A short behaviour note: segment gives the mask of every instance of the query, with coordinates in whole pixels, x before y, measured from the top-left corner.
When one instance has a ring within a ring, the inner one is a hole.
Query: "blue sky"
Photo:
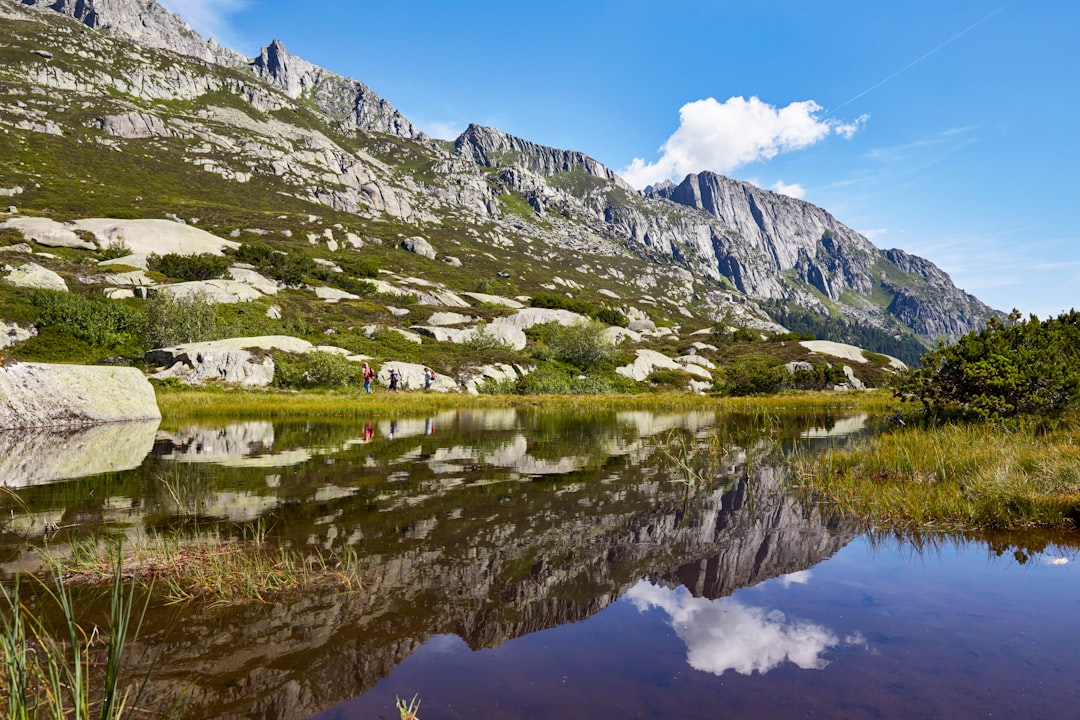
[[[373,3],[366,0],[323,0],[313,4],[282,0],[165,0],[197,29],[250,56],[276,37],[293,54],[369,85],[431,136],[452,138],[473,121],[546,145],[585,152],[640,186],[668,176],[677,181],[690,171],[712,170],[818,204],[883,248],[898,247],[936,262],[956,284],[996,308],[1050,316],[1080,305],[1080,242],[1074,174],[1080,163],[1077,120],[1080,115],[1080,4],[1071,0],[910,0],[902,3],[859,0],[578,0]]]

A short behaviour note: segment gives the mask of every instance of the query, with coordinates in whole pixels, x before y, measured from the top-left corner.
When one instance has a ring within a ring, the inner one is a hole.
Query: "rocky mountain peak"
[[[403,115],[364,84],[331,72],[289,53],[281,41],[274,39],[249,65],[257,75],[280,88],[292,99],[305,98],[311,99],[319,110],[349,125],[364,131],[386,133],[412,139],[420,139],[425,136]]]
[[[493,128],[471,124],[455,143],[456,152],[484,167],[497,168],[514,165],[543,176],[579,171],[597,178],[614,183],[630,192],[635,192],[621,177],[598,161],[580,152],[558,149],[534,143]]]
[[[115,33],[140,43],[200,59],[215,64],[230,66],[242,65],[248,61],[243,55],[220,45],[213,39],[207,40],[196,32],[178,15],[169,12],[154,0],[20,0],[23,5],[46,11],[52,11],[67,15],[93,29]]]

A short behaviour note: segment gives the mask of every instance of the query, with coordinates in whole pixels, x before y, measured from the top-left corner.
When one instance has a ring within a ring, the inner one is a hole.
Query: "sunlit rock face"
[[[81,426],[102,423],[161,418],[153,388],[138,369],[127,367],[63,365],[35,363],[17,363],[0,367],[0,428],[20,428]]]

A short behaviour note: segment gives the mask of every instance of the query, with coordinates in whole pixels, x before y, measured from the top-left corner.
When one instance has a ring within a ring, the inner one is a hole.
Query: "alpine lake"
[[[131,546],[154,534],[211,532],[312,552],[353,552],[363,581],[351,588],[273,594],[245,602],[152,600],[132,650],[132,665],[150,670],[140,708],[172,708],[180,697],[183,718],[398,719],[397,699],[417,699],[422,720],[581,718],[1059,718],[1080,716],[1080,534],[1019,532],[994,535],[893,535],[867,532],[801,491],[789,468],[790,458],[878,430],[878,418],[850,410],[817,413],[623,410],[551,410],[519,408],[449,410],[427,415],[319,421],[236,420],[167,427],[158,423],[102,426],[80,431],[0,433],[0,570],[9,586],[15,574],[40,562],[43,547],[59,554],[79,538],[113,534]],[[101,602],[101,588],[77,588],[87,623]]]

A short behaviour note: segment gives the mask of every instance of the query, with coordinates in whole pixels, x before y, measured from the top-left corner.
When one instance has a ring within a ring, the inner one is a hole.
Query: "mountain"
[[[152,0],[0,0],[0,77],[8,96],[0,106],[0,144],[11,161],[0,163],[0,192],[18,202],[18,216],[45,218],[68,226],[88,218],[173,218],[216,235],[345,266],[363,254],[391,284],[420,280],[444,293],[482,290],[512,297],[551,293],[679,332],[725,325],[777,333],[789,326],[913,360],[926,348],[980,328],[998,313],[959,289],[933,263],[898,250],[882,251],[819,207],[707,172],[638,192],[611,170],[584,153],[542,146],[492,128],[472,125],[454,142],[431,140],[371,88],[291,55],[276,39],[250,59],[205,39]],[[420,238],[442,262],[431,262],[399,250],[407,238]],[[386,326],[409,325],[381,304],[368,312]],[[0,242],[22,242],[10,220],[0,225]],[[346,291],[357,284],[323,272],[321,280]]]

